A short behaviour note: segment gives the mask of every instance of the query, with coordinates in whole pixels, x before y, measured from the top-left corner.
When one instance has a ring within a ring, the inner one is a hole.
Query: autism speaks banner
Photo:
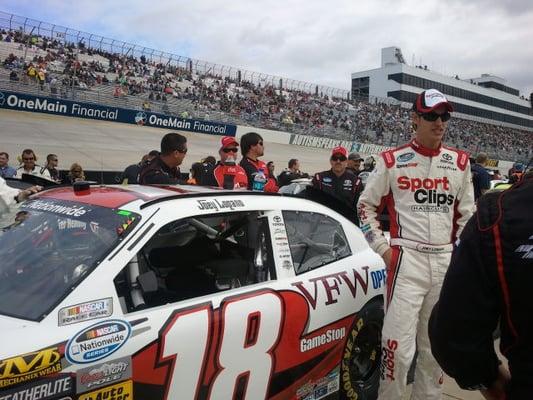
[[[0,109],[4,109],[35,112],[65,116],[134,124],[145,126],[156,127],[216,135],[236,136],[236,126],[228,124],[192,119],[188,119],[151,112],[112,107],[63,99],[31,95],[7,91],[0,91]]]

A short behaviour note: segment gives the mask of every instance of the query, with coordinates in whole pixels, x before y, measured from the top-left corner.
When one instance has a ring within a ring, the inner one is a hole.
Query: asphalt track
[[[0,150],[10,153],[10,165],[17,166],[16,157],[26,148],[32,148],[39,157],[38,163],[43,163],[47,154],[52,153],[59,155],[59,169],[68,169],[73,162],[79,162],[84,169],[97,170],[123,170],[126,166],[139,161],[142,155],[154,149],[159,150],[161,137],[170,130],[77,118],[63,117],[27,112],[7,110],[0,110]],[[266,141],[264,161],[275,161],[276,173],[280,173],[286,167],[289,159],[298,158],[304,172],[312,173],[329,168],[329,150],[279,144]],[[187,172],[191,164],[209,155],[217,157],[221,137],[188,132],[180,132],[188,138],[188,153],[181,168],[182,172]]]
[[[16,157],[26,148],[34,149],[39,158],[38,163],[43,163],[47,154],[54,153],[59,156],[59,169],[68,169],[73,162],[79,162],[85,169],[98,170],[123,170],[127,165],[138,162],[143,155],[153,149],[159,149],[161,137],[169,130],[76,118],[54,116],[28,112],[0,110],[0,150],[10,153],[10,165],[17,166]],[[275,161],[277,174],[285,168],[289,159],[296,158],[300,160],[302,171],[312,173],[329,168],[329,150],[310,148],[266,142],[264,161]],[[188,152],[182,167],[182,172],[188,171],[192,163],[208,155],[218,157],[219,137],[188,132],[181,132],[188,138]],[[478,392],[461,391],[452,379],[446,378],[444,384],[444,399],[475,400],[484,400]],[[409,399],[408,394],[403,399]]]

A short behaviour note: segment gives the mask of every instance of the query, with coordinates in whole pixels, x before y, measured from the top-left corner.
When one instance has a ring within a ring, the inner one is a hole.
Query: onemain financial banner
[[[156,113],[104,106],[100,105],[48,97],[37,96],[6,91],[0,91],[0,108],[14,110],[44,113],[65,116],[134,124],[138,125],[171,129],[216,135],[236,136],[236,126],[232,125],[193,119],[188,119]]]

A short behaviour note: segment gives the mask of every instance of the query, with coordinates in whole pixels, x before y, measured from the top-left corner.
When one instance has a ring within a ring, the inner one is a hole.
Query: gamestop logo
[[[445,176],[441,178],[427,178],[423,179],[419,178],[411,178],[406,176],[402,176],[397,179],[398,187],[401,190],[408,190],[412,192],[416,205],[411,206],[411,210],[417,212],[449,212],[449,208],[453,203],[455,199],[453,195],[441,192],[443,191],[448,192],[450,189],[450,183],[447,177]]]

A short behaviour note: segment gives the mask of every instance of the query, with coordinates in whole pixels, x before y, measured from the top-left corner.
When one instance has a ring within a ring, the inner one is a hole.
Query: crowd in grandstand
[[[112,87],[112,96],[121,98],[134,96],[139,99],[139,107],[150,112],[157,103],[160,110],[186,118],[191,117],[216,118],[221,115],[227,115],[245,124],[319,136],[323,135],[340,139],[389,145],[394,145],[408,141],[412,132],[410,111],[399,106],[354,99],[349,101],[317,93],[313,94],[297,90],[280,89],[269,84],[252,83],[234,78],[222,77],[207,73],[198,74],[191,68],[181,67],[150,60],[143,55],[138,58],[88,47],[82,42],[76,44],[34,35],[30,36],[18,30],[0,31],[0,42],[18,44],[17,50],[3,56],[2,66],[9,71],[9,78],[13,81],[32,82],[53,95],[67,96],[74,88],[78,90],[96,91]],[[475,153],[485,151],[495,158],[512,158],[526,160],[531,156],[533,145],[533,132],[457,118],[449,122],[447,144]],[[26,56],[27,48],[33,49],[32,57]],[[170,101],[177,107],[170,108]]]

